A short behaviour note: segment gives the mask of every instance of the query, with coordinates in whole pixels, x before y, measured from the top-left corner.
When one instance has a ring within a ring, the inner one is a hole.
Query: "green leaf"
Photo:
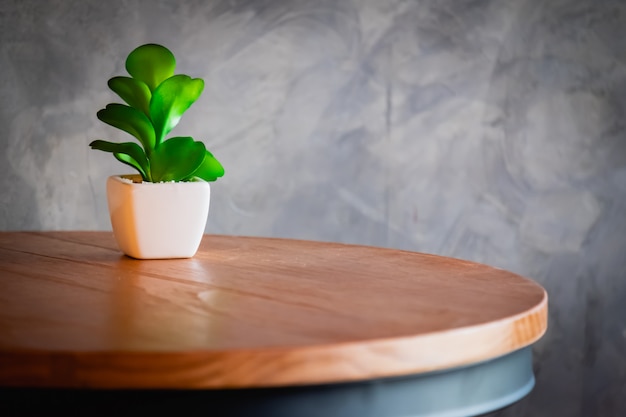
[[[169,139],[161,144],[150,157],[150,163],[152,178],[152,182],[171,181],[180,181],[189,177],[202,163],[205,157],[206,150],[205,145],[201,142],[194,141],[192,137],[175,137]]]
[[[149,105],[151,98],[151,91],[145,83],[139,80],[133,78],[120,76],[111,78],[108,82],[108,86],[117,94],[129,105],[141,111],[149,117]]]
[[[114,157],[121,162],[134,168],[138,171],[141,176],[143,181],[149,181],[149,178],[142,168],[139,163],[130,156],[126,154],[118,153],[114,153]]]
[[[173,75],[176,67],[176,61],[174,55],[166,48],[157,44],[147,44],[138,47],[129,54],[126,61],[126,68],[129,74],[134,78],[143,82],[149,87],[150,91],[154,91],[160,83]]]
[[[150,155],[155,146],[155,134],[154,129],[150,120],[147,116],[137,109],[121,104],[108,104],[106,108],[101,110],[97,113],[97,117],[102,121],[110,125],[125,131],[137,138],[142,144],[147,155]]]
[[[193,172],[192,176],[198,177],[206,181],[216,181],[220,177],[224,176],[224,169],[220,162],[207,150],[205,154],[205,158],[199,168],[194,172]]]
[[[148,160],[142,148],[134,142],[114,143],[102,140],[95,140],[88,145],[93,149],[114,153],[113,154],[118,160],[137,169],[145,181],[149,181],[150,173],[150,169]]]
[[[178,123],[182,115],[199,97],[204,87],[204,81],[201,79],[193,79],[186,75],[175,75],[162,82],[153,93],[150,105],[150,115],[154,128],[156,136],[156,146],[158,147],[163,139]]]

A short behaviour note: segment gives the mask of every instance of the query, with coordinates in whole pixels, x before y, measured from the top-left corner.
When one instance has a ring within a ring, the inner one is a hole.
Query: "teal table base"
[[[444,371],[401,377],[380,379],[363,382],[294,387],[216,390],[85,390],[79,389],[65,390],[0,388],[0,402],[3,416],[37,415],[43,410],[48,414],[58,411],[68,415],[111,416],[164,415],[258,417],[465,417],[483,414],[508,406],[528,394],[534,385],[531,348],[527,347],[504,356],[477,364]]]

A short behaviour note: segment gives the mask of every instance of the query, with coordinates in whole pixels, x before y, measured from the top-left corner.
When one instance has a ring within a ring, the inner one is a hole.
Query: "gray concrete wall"
[[[96,119],[95,112],[116,97],[105,87],[108,78],[122,73],[125,54],[140,44],[153,41],[170,47],[179,59],[179,70],[204,79],[208,87],[174,132],[205,140],[227,169],[226,176],[214,185],[208,232],[328,240],[416,250],[485,262],[534,278],[548,289],[551,305],[549,333],[535,348],[538,385],[530,396],[498,416],[625,416],[626,404],[626,3],[619,1],[552,0],[403,1],[347,0],[309,1],[68,1],[2,0],[0,10],[0,230],[110,229],[103,186],[107,175],[129,171],[107,154],[89,150],[87,144],[95,138],[128,139]]]

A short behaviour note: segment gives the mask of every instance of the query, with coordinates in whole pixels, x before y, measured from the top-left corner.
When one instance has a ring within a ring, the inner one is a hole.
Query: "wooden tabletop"
[[[0,232],[0,386],[132,388],[204,388],[259,387],[350,381],[419,373],[456,367],[498,357],[534,343],[545,332],[547,324],[547,295],[540,285],[512,273],[480,264],[431,255],[379,248],[294,240],[206,235],[194,259],[136,261],[121,254],[109,232]]]

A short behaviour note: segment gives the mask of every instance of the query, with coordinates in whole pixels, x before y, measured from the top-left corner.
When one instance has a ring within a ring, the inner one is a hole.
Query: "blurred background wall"
[[[530,396],[497,416],[626,416],[626,3],[621,1],[551,0],[458,0],[199,1],[1,0],[0,5],[0,230],[110,229],[104,185],[106,175],[130,171],[107,154],[90,150],[87,145],[93,139],[127,140],[124,134],[96,120],[95,112],[117,98],[105,86],[111,76],[124,74],[124,57],[141,43],[156,42],[169,47],[178,58],[179,71],[206,80],[205,92],[173,132],[203,139],[226,167],[226,176],[214,184],[207,232],[338,241],[422,251],[488,263],[536,279],[550,292],[550,332],[535,347],[537,386]]]

